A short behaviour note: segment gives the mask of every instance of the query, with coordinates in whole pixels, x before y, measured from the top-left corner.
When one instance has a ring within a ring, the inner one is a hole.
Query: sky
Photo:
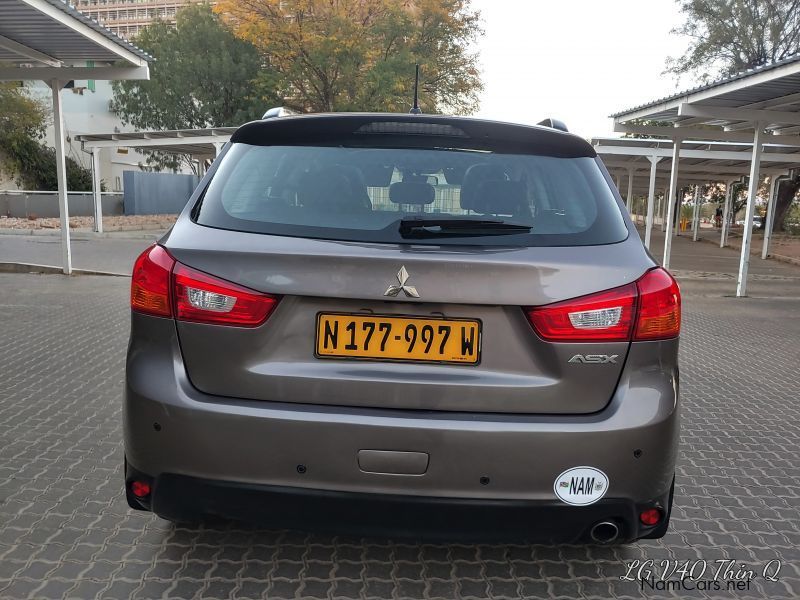
[[[571,131],[587,138],[595,136],[615,136],[608,115],[670,94],[693,85],[688,79],[677,85],[672,75],[662,75],[667,56],[680,56],[687,48],[687,40],[669,32],[683,21],[673,0],[472,0],[473,7],[481,12],[485,34],[477,43],[485,87],[477,117],[532,124],[550,116],[562,120]]]

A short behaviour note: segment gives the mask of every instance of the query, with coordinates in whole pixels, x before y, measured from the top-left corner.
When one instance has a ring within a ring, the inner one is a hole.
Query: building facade
[[[197,3],[203,0],[71,0],[71,4],[80,11],[120,36],[127,39],[135,38],[142,29],[157,19],[174,24],[176,12],[181,8],[190,4]]]

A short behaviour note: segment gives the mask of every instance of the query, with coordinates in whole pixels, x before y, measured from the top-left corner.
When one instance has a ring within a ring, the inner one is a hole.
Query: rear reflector
[[[595,294],[539,307],[524,308],[526,316],[538,335],[547,341],[566,342],[614,342],[667,339],[678,336],[680,331],[680,292],[677,283],[668,272],[659,267],[649,271],[634,283]]]
[[[141,499],[145,498],[150,495],[151,491],[151,487],[149,483],[141,481],[135,480],[131,482],[130,487],[131,493],[136,497]]]
[[[256,327],[264,322],[277,304],[277,298],[267,294],[260,293],[214,277],[181,264],[177,263],[173,269],[176,316],[178,320],[245,327]]]
[[[640,520],[644,525],[649,526],[653,526],[657,524],[661,521],[662,517],[662,513],[660,509],[656,508],[644,509],[640,514]]]
[[[133,270],[131,288],[131,307],[133,311],[164,317],[172,317],[178,320],[243,327],[255,327],[261,325],[269,316],[277,304],[278,297],[255,291],[201,272],[175,261],[163,247],[156,245],[143,252],[137,259]]]
[[[154,245],[143,252],[135,262],[132,274],[131,293],[131,308],[135,311],[156,316],[171,317],[172,313],[170,295],[170,274],[175,261],[162,246]]]

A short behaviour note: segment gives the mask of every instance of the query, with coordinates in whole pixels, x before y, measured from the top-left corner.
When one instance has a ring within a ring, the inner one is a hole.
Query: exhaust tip
[[[619,528],[614,522],[608,521],[603,521],[594,525],[590,531],[590,535],[593,541],[602,544],[608,544],[614,542],[619,536]]]

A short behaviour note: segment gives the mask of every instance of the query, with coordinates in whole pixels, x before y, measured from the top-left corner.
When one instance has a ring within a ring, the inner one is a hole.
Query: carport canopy
[[[141,151],[156,151],[171,154],[187,155],[198,160],[202,171],[205,160],[213,160],[221,151],[237,128],[233,127],[220,127],[216,128],[173,130],[165,130],[138,132],[87,134],[75,136],[76,141],[80,141],[84,150],[91,152],[93,165],[93,188],[97,194],[101,183],[99,153],[106,148],[126,148]],[[102,210],[95,212],[95,231],[102,232]]]
[[[62,267],[65,274],[72,273],[64,142],[64,127],[60,91],[70,81],[78,79],[111,80],[148,80],[150,56],[60,0],[0,0],[0,81],[42,80],[50,86],[52,95],[55,147],[62,248]],[[95,215],[100,207],[99,188],[95,192]]]
[[[608,169],[621,183],[627,174],[627,186],[626,203],[630,211],[634,193],[645,193],[648,198],[645,220],[645,244],[649,249],[654,221],[654,200],[656,188],[660,189],[669,184],[674,144],[672,140],[658,139],[598,137],[592,139],[592,144]],[[689,140],[681,142],[680,155],[681,162],[678,183],[693,184],[724,182],[728,187],[749,174],[752,158],[752,144],[740,142],[721,142],[702,140]],[[793,139],[796,145],[763,144],[761,162],[761,172],[770,176],[772,186],[776,177],[800,165],[800,135]],[[725,244],[731,197],[727,194],[721,236],[721,245]],[[768,244],[769,237],[765,236],[764,245]],[[775,189],[771,189],[771,198]]]
[[[190,155],[194,158],[215,158],[238,127],[219,127],[204,129],[167,130],[139,132],[92,134],[76,135],[76,140],[82,142],[84,149],[91,151],[107,148],[118,148],[123,147],[138,150]]]
[[[750,142],[748,199],[744,229],[736,296],[746,296],[746,290],[755,202],[760,177],[762,157],[768,160],[785,151],[773,150],[772,145],[800,146],[800,54],[779,61],[774,62],[707,84],[613,114],[615,132],[622,133],[665,136],[671,142],[671,155],[667,223],[672,224],[674,214],[679,172],[679,159],[684,157],[682,146],[689,140],[710,140],[722,142]],[[669,267],[672,233],[671,227],[665,241],[663,265]],[[788,160],[784,165],[786,169],[800,166]],[[658,167],[653,165],[653,173]]]

